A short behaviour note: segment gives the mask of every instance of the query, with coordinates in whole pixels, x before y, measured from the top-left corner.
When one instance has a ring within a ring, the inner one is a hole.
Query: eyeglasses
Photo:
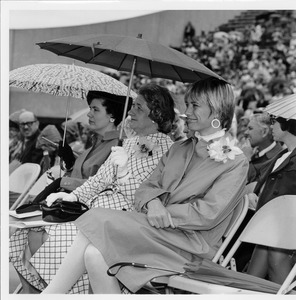
[[[270,124],[273,125],[274,125],[277,120],[277,117],[273,116],[270,116]]]
[[[22,129],[23,128],[26,126],[31,127],[36,121],[37,120],[29,122],[19,123],[19,125]]]

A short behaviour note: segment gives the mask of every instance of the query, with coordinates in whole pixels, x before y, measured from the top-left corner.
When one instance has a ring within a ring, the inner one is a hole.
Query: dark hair
[[[296,136],[296,120],[292,119],[287,120],[287,119],[280,117],[276,117],[276,121],[279,122],[280,126],[282,131],[287,131],[293,135]]]
[[[106,112],[112,116],[115,120],[113,125],[118,126],[122,120],[123,119],[124,107],[126,99],[126,96],[116,95],[105,92],[90,90],[87,95],[87,99],[88,105],[90,105],[93,99],[99,99],[103,100],[102,105],[106,108]],[[131,108],[132,104],[132,99],[133,98],[129,97],[127,110],[128,112]]]
[[[139,89],[139,95],[143,96],[145,100],[150,111],[149,115],[150,119],[158,124],[158,131],[166,134],[170,132],[175,118],[175,114],[174,107],[175,106],[174,101],[168,89],[160,86],[154,83],[150,83],[143,86]]]
[[[185,102],[190,97],[207,104],[209,106],[211,114],[215,114],[221,123],[222,127],[227,129],[225,130],[229,130],[231,126],[234,114],[235,103],[233,90],[230,84],[223,80],[216,78],[212,77],[208,77],[194,83],[190,85],[186,92],[185,97]]]

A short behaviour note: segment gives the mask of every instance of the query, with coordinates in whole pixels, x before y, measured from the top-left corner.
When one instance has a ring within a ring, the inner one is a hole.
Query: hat
[[[292,119],[296,120],[296,94],[291,94],[273,102],[266,107],[265,109],[268,113],[277,117],[281,117],[287,120]]]
[[[102,98],[115,103],[123,105],[125,104],[126,96],[123,96],[109,93],[101,91],[91,90],[90,90],[87,95],[87,101],[89,105],[92,100],[96,98]],[[129,97],[129,102],[131,102],[133,98],[131,97]]]
[[[38,148],[39,148],[43,145],[48,145],[48,142],[45,140],[41,138],[44,137],[53,142],[57,144],[62,140],[62,138],[59,132],[55,126],[53,125],[47,125],[41,132],[38,138],[38,140],[36,146]]]
[[[15,123],[18,123],[19,121],[19,115],[27,110],[23,109],[22,109],[17,111],[16,111],[9,115],[9,120]]]

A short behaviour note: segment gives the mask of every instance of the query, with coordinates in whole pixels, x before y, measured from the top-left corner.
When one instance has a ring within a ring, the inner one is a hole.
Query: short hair
[[[268,113],[259,113],[252,115],[250,118],[250,120],[254,119],[261,127],[268,127],[268,129],[271,125],[271,121],[270,117]]]
[[[216,115],[219,120],[220,120],[222,127],[228,130],[232,127],[231,126],[234,114],[235,104],[235,99],[233,90],[230,84],[223,80],[213,77],[209,77],[196,82],[190,85],[185,94],[185,102],[189,97],[194,98],[205,103],[209,106],[211,114]]]
[[[102,104],[106,109],[107,114],[111,114],[114,119],[114,125],[117,126],[119,125],[123,118],[124,108],[125,103],[126,99],[126,96],[112,94],[110,93],[100,91],[90,90],[87,95],[87,99],[88,105],[90,105],[93,99],[103,99]],[[131,108],[132,104],[132,99],[133,98],[129,97],[127,110],[128,112]]]
[[[170,132],[172,128],[172,125],[175,119],[175,115],[174,106],[175,106],[174,101],[168,89],[154,83],[148,83],[140,88],[138,92],[140,96],[143,96],[149,109],[150,109],[149,118],[153,121],[157,123],[158,127],[158,131],[166,134]]]
[[[288,120],[282,117],[276,117],[276,121],[279,122],[280,126],[282,131],[287,131],[293,135],[296,136],[296,120],[294,119],[290,119]]]

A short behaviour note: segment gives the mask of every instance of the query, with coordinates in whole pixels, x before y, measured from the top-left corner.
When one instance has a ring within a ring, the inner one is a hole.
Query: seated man
[[[272,133],[270,126],[270,117],[265,112],[260,114],[254,114],[250,119],[249,123],[245,132],[245,134],[249,141],[252,148],[256,149],[254,154],[251,156],[249,155],[248,183],[258,181],[260,175],[264,173],[273,159],[279,155],[283,150],[282,146],[277,142],[275,142],[273,138]],[[244,151],[245,155],[247,153]]]

